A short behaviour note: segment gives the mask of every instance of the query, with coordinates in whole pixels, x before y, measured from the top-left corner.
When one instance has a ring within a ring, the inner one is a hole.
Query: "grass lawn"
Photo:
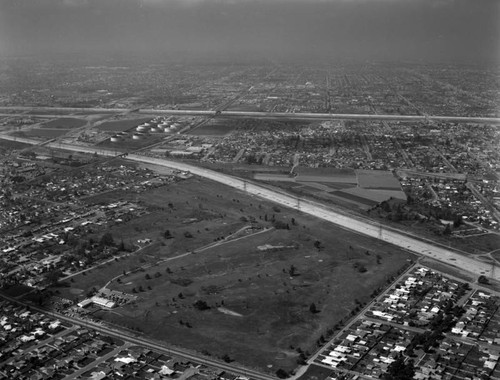
[[[219,136],[223,136],[235,130],[236,126],[236,121],[232,120],[220,120],[220,121],[208,123],[201,127],[189,132],[190,135]]]
[[[57,128],[59,129],[38,128],[20,132],[16,132],[19,136],[31,138],[32,137],[39,137],[49,139],[56,138],[65,134],[69,132],[69,129],[63,129]]]
[[[289,370],[295,367],[297,355],[293,348],[299,347],[311,353],[318,338],[356,308],[356,301],[366,302],[373,290],[383,285],[389,276],[406,264],[409,255],[389,246],[310,220],[301,221],[300,225],[288,230],[273,230],[238,240],[158,265],[146,271],[124,276],[119,284],[114,282],[110,288],[140,295],[137,303],[118,310],[121,316],[107,315],[111,320],[129,327],[140,327],[146,334],[183,346],[221,356],[227,354],[239,362],[262,369],[271,365]],[[211,309],[201,311],[192,306],[198,299],[206,302]],[[290,247],[276,250],[260,251],[257,247],[266,245]],[[325,248],[319,250],[313,246],[317,238],[321,238]],[[319,313],[312,313],[309,308],[314,302]],[[289,274],[291,266],[297,268],[294,277]],[[366,272],[359,271],[362,266]]]
[[[141,124],[151,120],[151,118],[142,118],[138,119],[135,119],[106,121],[95,128],[100,130],[107,131],[117,132],[126,131],[136,127]]]
[[[73,118],[58,118],[45,123],[42,126],[43,129],[47,128],[48,129],[67,129],[78,128],[83,126],[88,122],[85,120]]]
[[[299,380],[323,380],[330,376],[334,375],[336,371],[319,366],[315,365],[311,365],[308,369],[303,375],[299,377]]]
[[[108,227],[116,242],[133,243],[145,238],[153,239],[152,246],[74,278],[70,288],[61,288],[60,292],[71,292],[73,298],[81,298],[92,287],[98,288],[117,275],[127,273],[111,283],[109,288],[138,295],[137,301],[109,312],[103,311],[95,314],[106,320],[128,328],[140,329],[148,336],[217,357],[227,356],[245,365],[274,372],[279,368],[290,370],[296,367],[297,347],[313,353],[317,340],[361,303],[367,302],[373,290],[382,286],[413,257],[390,245],[349,232],[328,223],[283,207],[279,207],[216,183],[196,178],[175,182],[142,194],[126,194],[119,197],[133,199],[149,211],[146,215]],[[251,233],[193,254],[188,252],[217,242],[247,225],[256,227]],[[193,306],[196,301],[206,302],[208,310],[199,310]],[[274,219],[291,229],[272,229]],[[129,271],[145,265],[146,270]],[[266,245],[280,248],[261,250]],[[310,312],[313,302],[318,312]],[[172,238],[164,237],[167,229]]]

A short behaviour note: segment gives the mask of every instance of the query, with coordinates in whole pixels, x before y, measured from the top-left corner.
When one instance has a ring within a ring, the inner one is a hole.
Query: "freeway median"
[[[341,114],[337,113],[277,112],[241,111],[230,111],[175,109],[151,109],[109,108],[41,107],[20,107],[0,107],[0,111],[8,112],[17,111],[21,113],[30,112],[30,116],[37,116],[36,112],[44,113],[51,112],[61,112],[60,118],[66,113],[86,113],[90,114],[109,113],[127,113],[136,112],[140,114],[183,116],[214,117],[251,118],[274,119],[319,120],[376,120],[412,122],[418,121],[425,122],[433,121],[438,122],[454,122],[480,124],[489,124],[500,125],[500,118],[490,117],[473,117],[441,115],[406,115],[384,114]]]

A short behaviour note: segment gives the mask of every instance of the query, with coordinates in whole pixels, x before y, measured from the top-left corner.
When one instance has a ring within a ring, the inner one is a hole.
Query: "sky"
[[[134,55],[189,55],[202,56],[217,55],[254,58],[299,58],[353,60],[486,63],[500,63],[500,0],[0,0],[0,56],[49,54],[60,53],[112,56],[116,54]]]

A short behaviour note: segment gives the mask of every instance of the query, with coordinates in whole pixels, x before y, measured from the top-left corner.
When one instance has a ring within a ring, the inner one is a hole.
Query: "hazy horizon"
[[[493,0],[202,0],[4,0],[0,2],[0,56],[26,55],[74,54],[99,55],[105,57],[142,55],[231,56],[246,59],[282,59],[280,58],[397,61],[476,63],[500,63],[500,1]]]

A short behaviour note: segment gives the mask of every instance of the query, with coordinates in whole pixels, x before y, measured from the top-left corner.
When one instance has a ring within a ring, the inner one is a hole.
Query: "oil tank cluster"
[[[158,128],[163,132],[167,132],[168,129],[170,125],[165,121],[162,121],[159,125],[158,123]]]
[[[181,128],[180,124],[175,122],[173,123],[169,120],[172,118],[162,117],[156,117],[148,122],[138,125],[135,129],[136,132],[132,135],[132,139],[139,139],[143,137],[145,133],[175,133]]]
[[[150,129],[151,128],[151,124],[147,122],[137,126],[136,129],[139,132],[144,132]]]
[[[164,129],[164,132],[169,133],[174,133],[179,130],[180,126],[180,124],[176,123],[174,123],[168,126],[168,127]]]

